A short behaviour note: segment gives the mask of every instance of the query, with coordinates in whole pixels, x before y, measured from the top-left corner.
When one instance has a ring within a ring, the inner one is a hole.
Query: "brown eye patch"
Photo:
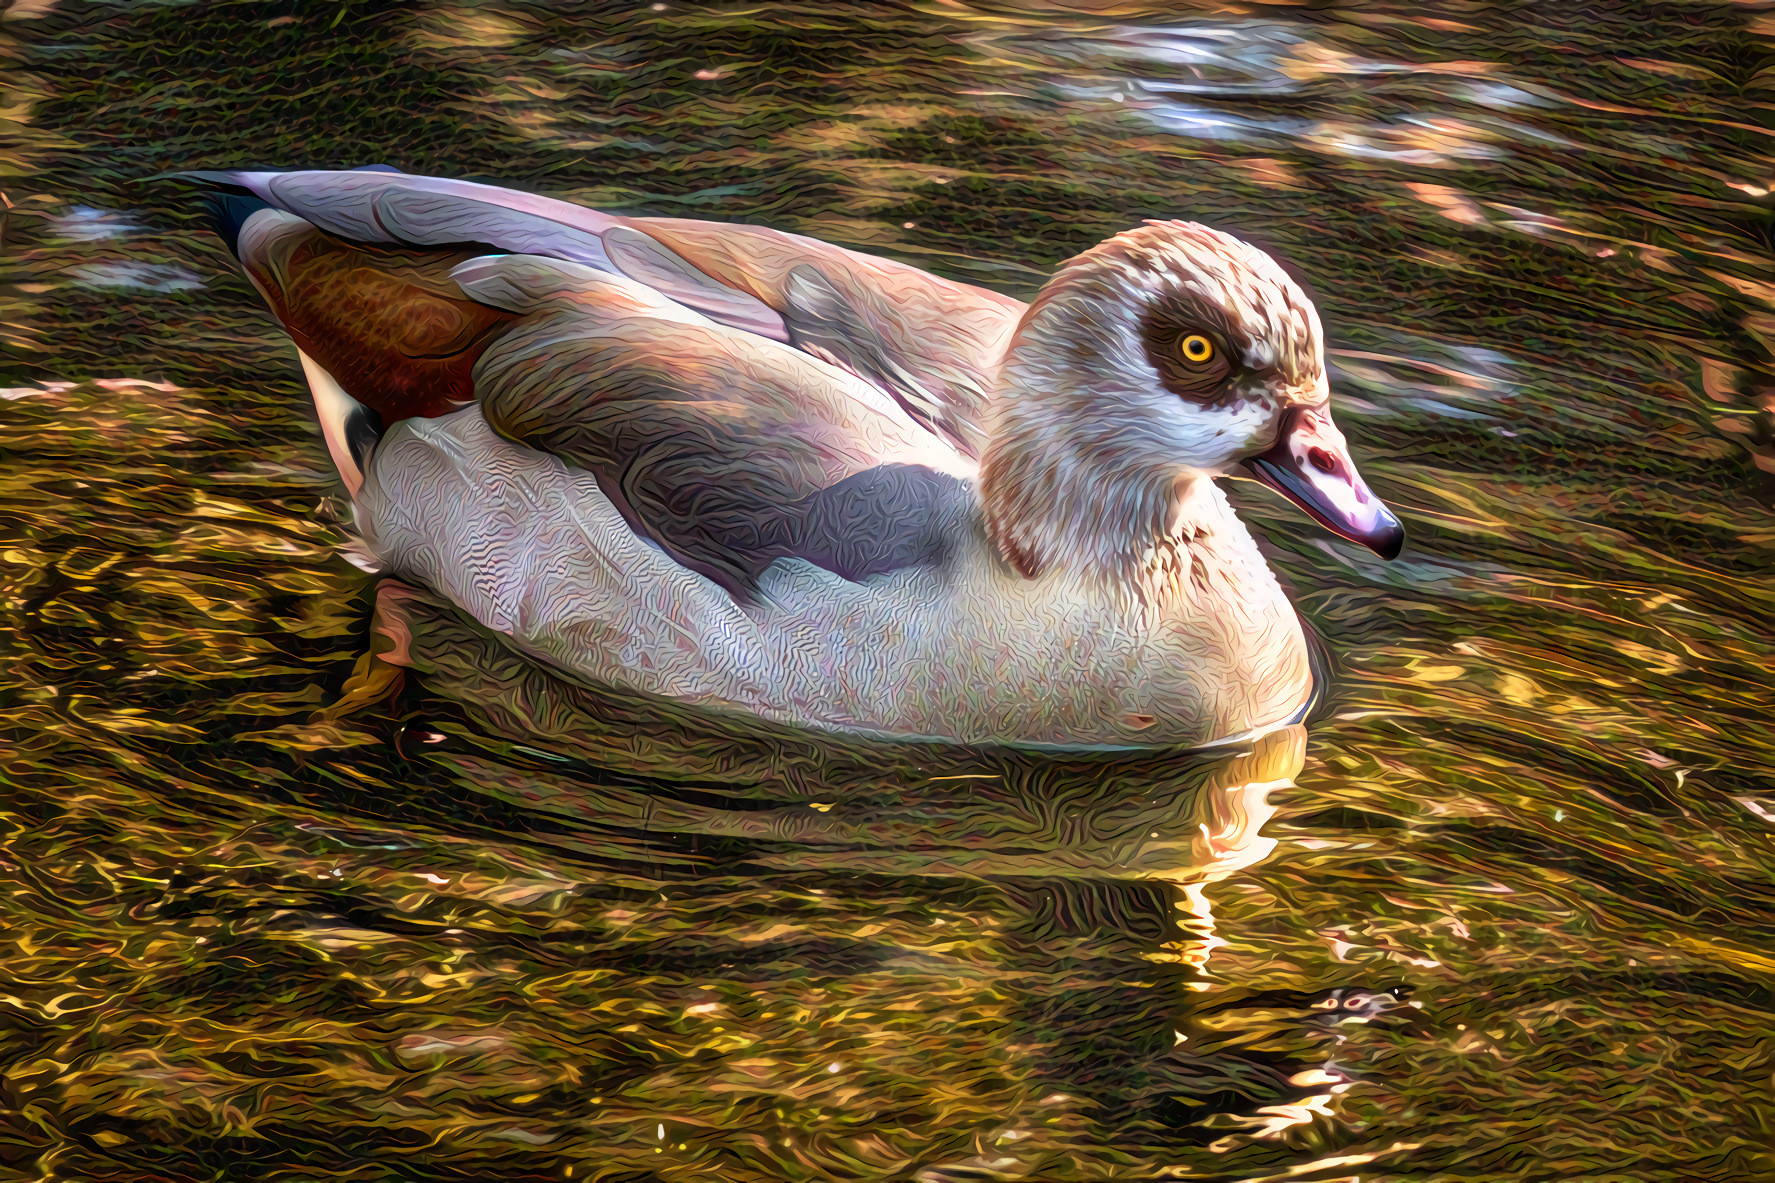
[[[1232,369],[1233,354],[1227,343],[1226,334],[1217,327],[1190,321],[1154,316],[1148,319],[1143,332],[1145,351],[1149,362],[1158,373],[1163,386],[1177,396],[1201,403],[1214,402],[1223,395],[1225,382]]]
[[[1213,301],[1190,293],[1174,292],[1154,302],[1143,318],[1141,329],[1146,356],[1166,390],[1179,397],[1201,404],[1215,403],[1226,395],[1229,376],[1241,365],[1243,336],[1237,332],[1226,310]]]

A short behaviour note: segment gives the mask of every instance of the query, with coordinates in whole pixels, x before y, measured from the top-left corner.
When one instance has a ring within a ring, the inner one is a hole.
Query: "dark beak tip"
[[[1402,526],[1394,525],[1393,527],[1365,541],[1369,548],[1382,559],[1390,561],[1396,559],[1402,552],[1406,534]]]
[[[1341,520],[1338,511],[1320,496],[1302,476],[1297,468],[1272,456],[1276,448],[1267,453],[1245,460],[1244,465],[1255,479],[1277,491],[1303,509],[1317,522],[1339,537],[1364,545],[1384,560],[1395,560],[1402,552],[1406,535],[1405,528],[1385,505],[1377,505],[1378,521],[1370,525]],[[1353,483],[1366,493],[1366,487],[1357,479]]]

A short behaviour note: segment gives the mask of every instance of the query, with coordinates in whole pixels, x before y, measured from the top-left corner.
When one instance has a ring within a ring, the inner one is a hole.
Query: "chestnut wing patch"
[[[282,242],[274,260],[248,266],[279,319],[302,350],[317,361],[353,398],[377,414],[382,424],[447,413],[473,399],[471,372],[482,351],[517,319],[513,314],[466,299],[448,276],[453,266],[481,252],[472,246],[453,250],[398,247],[346,242],[314,229]]]

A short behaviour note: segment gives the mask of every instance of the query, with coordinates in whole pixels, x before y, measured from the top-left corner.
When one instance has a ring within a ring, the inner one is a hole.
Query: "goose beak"
[[[1366,485],[1350,457],[1344,437],[1331,420],[1327,405],[1290,408],[1285,411],[1276,443],[1267,451],[1244,462],[1256,479],[1281,493],[1329,530],[1343,538],[1363,544],[1385,559],[1393,559],[1400,553],[1406,532],[1398,519]]]

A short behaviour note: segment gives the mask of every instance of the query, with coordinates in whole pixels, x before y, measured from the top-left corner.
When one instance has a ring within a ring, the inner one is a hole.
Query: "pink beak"
[[[1363,544],[1385,559],[1393,559],[1400,553],[1406,532],[1396,516],[1374,495],[1357,472],[1342,435],[1330,418],[1329,408],[1323,404],[1315,407],[1295,407],[1285,411],[1278,439],[1268,451],[1244,461],[1256,479],[1281,493],[1336,535]]]

